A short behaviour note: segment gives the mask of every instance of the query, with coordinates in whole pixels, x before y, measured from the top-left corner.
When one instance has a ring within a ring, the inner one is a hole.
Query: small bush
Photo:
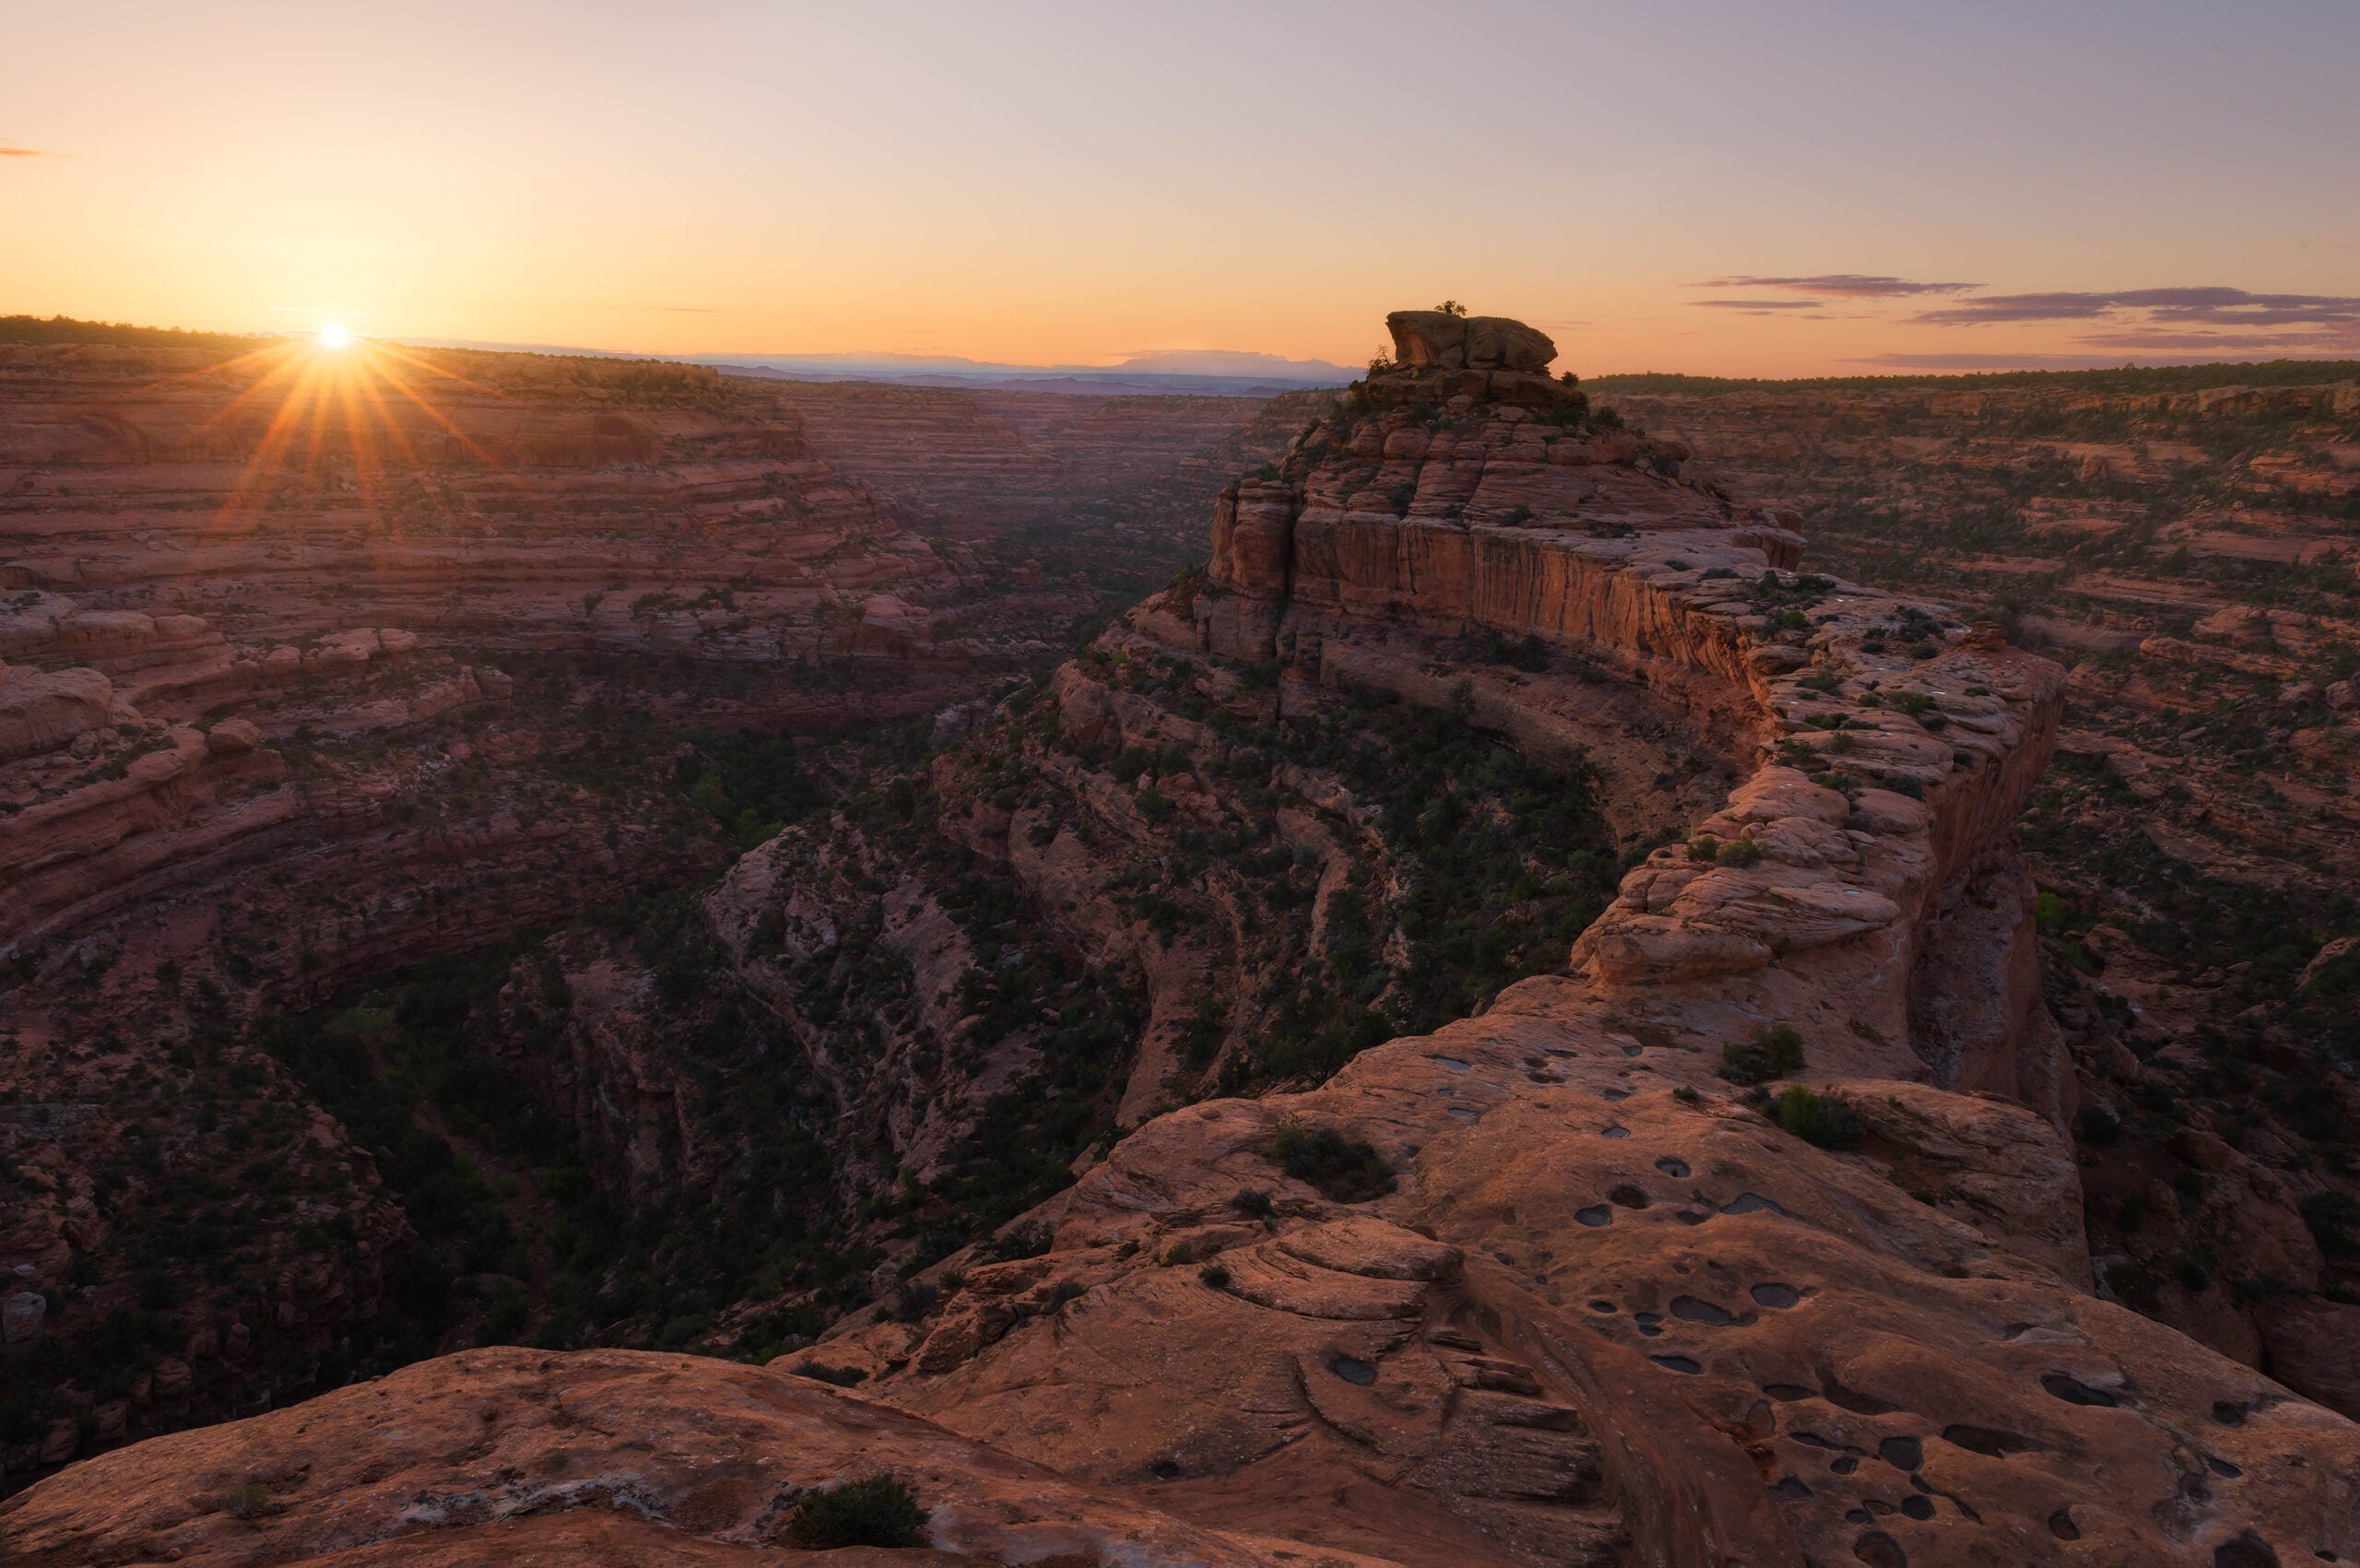
[[[2342,1192],[2328,1190],[2307,1196],[2299,1202],[2299,1212],[2325,1254],[2339,1257],[2350,1256],[2356,1250],[2353,1232],[2360,1230],[2360,1204]]]
[[[979,1244],[976,1250],[990,1260],[1003,1262],[1040,1256],[1049,1251],[1054,1240],[1054,1232],[1048,1225],[1038,1221],[1027,1221]]]
[[[1701,1102],[1701,1093],[1692,1086],[1682,1085],[1673,1091],[1673,1098],[1682,1103],[1693,1105]]]
[[[1806,1064],[1802,1038],[1790,1025],[1777,1023],[1757,1027],[1751,1041],[1724,1046],[1723,1079],[1739,1085],[1758,1085],[1801,1070]]]
[[[879,1474],[807,1492],[797,1503],[789,1530],[796,1543],[810,1550],[831,1550],[847,1547],[923,1548],[928,1545],[928,1515],[906,1482],[890,1474]]]
[[[1739,838],[1720,846],[1717,859],[1719,864],[1739,867],[1752,867],[1764,857],[1764,851],[1752,838]]]
[[[1068,1279],[1057,1281],[1051,1289],[1046,1299],[1047,1311],[1056,1312],[1068,1303],[1085,1294],[1088,1289],[1077,1280]]]
[[[1363,1139],[1348,1139],[1333,1126],[1312,1130],[1292,1118],[1280,1125],[1268,1152],[1291,1176],[1307,1182],[1334,1202],[1363,1202],[1394,1191],[1398,1184],[1390,1167],[1372,1144]]]
[[[1226,1291],[1232,1280],[1231,1272],[1220,1263],[1209,1263],[1199,1269],[1198,1278],[1205,1286],[1217,1291]]]
[[[1711,834],[1699,834],[1688,843],[1687,851],[1689,858],[1693,861],[1711,863],[1717,859],[1721,846]]]
[[[221,1510],[238,1519],[250,1521],[265,1512],[270,1501],[269,1488],[262,1483],[249,1483],[224,1493],[220,1500]]]
[[[1866,1124],[1850,1104],[1836,1095],[1821,1095],[1800,1085],[1789,1085],[1776,1102],[1775,1119],[1789,1133],[1821,1148],[1837,1149],[1855,1145],[1866,1136]]]
[[[1271,1219],[1276,1211],[1275,1203],[1268,1192],[1257,1189],[1240,1192],[1233,1201],[1239,1212],[1251,1219],[1265,1220]]]
[[[2079,1136],[2083,1142],[2098,1148],[2114,1148],[2122,1141],[2123,1128],[2120,1121],[2112,1112],[2102,1106],[2092,1106],[2083,1112],[2078,1122]]]
[[[793,1366],[794,1374],[842,1387],[851,1387],[866,1380],[867,1373],[863,1369],[845,1367],[832,1367],[808,1359]]]
[[[1181,1267],[1195,1261],[1195,1253],[1192,1244],[1185,1240],[1174,1244],[1164,1255],[1163,1263],[1170,1267]]]

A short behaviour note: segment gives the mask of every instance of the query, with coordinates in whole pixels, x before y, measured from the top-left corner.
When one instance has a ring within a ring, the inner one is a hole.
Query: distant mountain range
[[[631,359],[656,359],[712,366],[730,374],[805,381],[853,381],[959,388],[992,388],[1080,394],[1271,395],[1309,387],[1341,386],[1357,378],[1360,371],[1330,362],[1235,350],[1172,350],[1135,354],[1112,366],[1071,365],[1039,366],[982,361],[955,357],[888,353],[643,355],[562,346],[438,339],[407,339],[415,346],[477,348]]]

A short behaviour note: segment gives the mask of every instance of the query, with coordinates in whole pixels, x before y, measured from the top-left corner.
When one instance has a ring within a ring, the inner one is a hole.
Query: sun
[[[324,324],[319,329],[316,339],[319,347],[332,350],[340,350],[348,347],[352,340],[351,334],[342,323],[331,322]]]

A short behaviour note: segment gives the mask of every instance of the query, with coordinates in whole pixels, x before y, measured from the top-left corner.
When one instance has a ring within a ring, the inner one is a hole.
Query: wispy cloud
[[[1783,311],[1816,312],[1822,308],[1819,301],[1811,300],[1705,300],[1687,302],[1693,307],[1744,311],[1751,313],[1763,313]]]
[[[38,149],[0,143],[0,158],[33,159],[38,158],[50,158],[65,156]]]
[[[2247,326],[2299,324],[2338,324],[2360,321],[2360,297],[2255,293],[2224,286],[2198,286],[2099,292],[2057,292],[1986,296],[1961,301],[1909,318],[1918,324],[1947,326],[2039,321],[2144,318],[2158,324],[2203,324]]]
[[[1768,289],[1823,297],[1847,299],[1880,299],[1961,293],[1981,286],[1964,282],[1923,282],[1880,275],[1833,274],[1806,277],[1731,276],[1705,280],[1691,287]]]
[[[2120,357],[2107,358],[2088,354],[1952,352],[1946,353],[1886,352],[1852,359],[1845,362],[1882,367],[1897,371],[1984,371],[2015,370],[2073,370],[2112,367],[2121,362]]]

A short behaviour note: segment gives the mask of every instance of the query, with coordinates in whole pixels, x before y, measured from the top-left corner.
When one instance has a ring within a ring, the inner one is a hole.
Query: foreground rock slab
[[[560,1354],[500,1348],[443,1358],[262,1418],[161,1438],[102,1456],[4,1505],[9,1562],[43,1567],[151,1562],[218,1566],[308,1562],[411,1565],[538,1562],[729,1564],[773,1560],[804,1491],[880,1471],[900,1475],[931,1510],[932,1551],[850,1549],[822,1555],[837,1562],[1109,1561],[1152,1564],[1354,1564],[1363,1560],[1220,1534],[1072,1484],[923,1421],[800,1379],[716,1361],[656,1353],[602,1351]]]

